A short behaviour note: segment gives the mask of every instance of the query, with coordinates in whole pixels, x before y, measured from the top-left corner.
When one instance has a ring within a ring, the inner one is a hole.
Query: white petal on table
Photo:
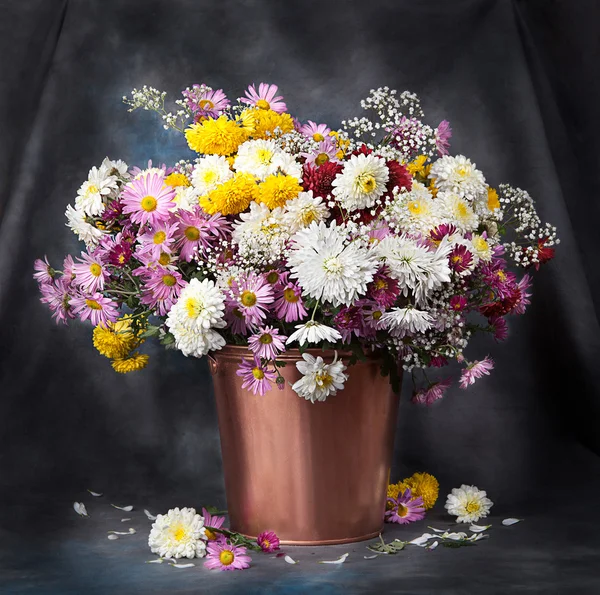
[[[107,537],[107,539],[111,540],[115,540],[119,539],[119,536],[115,534],[109,534]]]
[[[103,495],[103,493],[98,493],[88,489],[87,490],[92,496],[97,497],[102,497]]]
[[[196,565],[192,563],[184,564],[174,564],[172,563],[169,565],[175,568],[182,569],[190,568],[195,566]]]
[[[133,510],[133,506],[131,505],[125,506],[123,507],[112,504],[110,505],[114,507],[114,508],[125,511],[125,512],[129,512]]]
[[[510,526],[517,523],[521,522],[524,519],[511,518],[507,518],[502,521],[502,525],[506,526]]]
[[[158,559],[147,561],[144,563],[151,564],[161,564],[165,561],[161,558],[158,558]]]
[[[144,512],[148,519],[153,521],[157,519],[157,516],[153,515],[146,509],[144,509]]]
[[[424,547],[429,540],[435,537],[435,535],[429,533],[425,533],[419,537],[412,540],[412,541],[408,542],[409,544],[416,545],[420,547]]]
[[[439,543],[437,540],[434,542],[429,546],[426,549],[429,551],[433,550],[438,547]]]
[[[480,525],[472,524],[469,528],[470,531],[474,533],[482,533],[487,530],[493,525],[488,525],[484,526]]]
[[[364,556],[364,559],[374,559],[378,557],[379,555],[380,554],[377,554],[369,556]]]
[[[437,533],[443,533],[447,531],[446,529],[442,530],[443,529],[438,529],[431,526],[426,527],[432,530]]]
[[[122,517],[121,522],[125,522],[133,520],[130,518],[123,518]]]
[[[320,564],[341,564],[345,562],[349,555],[349,553],[346,553],[336,560],[330,561],[319,561]]]
[[[447,539],[455,541],[459,541],[467,538],[467,537],[466,533],[462,532],[446,532],[440,535],[441,538]]]
[[[130,529],[126,532],[112,531],[108,531],[109,534],[120,535],[129,535],[137,533],[135,532],[137,531],[133,528],[128,528]]]
[[[87,512],[86,508],[84,504],[79,502],[74,502],[73,507],[76,513],[77,512],[80,516],[84,516],[88,517],[89,516]]]
[[[288,555],[287,554],[284,558],[285,562],[289,563],[290,564],[298,564],[298,562],[296,561]]]

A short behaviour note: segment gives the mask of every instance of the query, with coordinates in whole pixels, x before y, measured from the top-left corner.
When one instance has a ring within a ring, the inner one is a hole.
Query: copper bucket
[[[290,350],[278,358],[288,364],[280,370],[286,381],[285,389],[281,391],[274,387],[262,397],[241,388],[242,379],[235,374],[242,357],[252,358],[246,347],[227,346],[210,359],[219,422],[226,491],[231,529],[253,538],[266,529],[275,531],[284,544],[319,545],[353,542],[376,537],[382,529],[399,399],[392,391],[388,379],[380,375],[379,360],[370,359],[350,367],[346,372],[349,376],[344,389],[324,402],[312,403],[298,396],[289,385],[301,377],[294,363],[300,359],[299,350]],[[334,353],[312,350],[313,356],[322,355],[326,362],[333,359]]]

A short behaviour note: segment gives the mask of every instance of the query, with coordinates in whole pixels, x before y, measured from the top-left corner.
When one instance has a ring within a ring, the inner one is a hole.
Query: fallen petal
[[[368,556],[364,556],[364,559],[373,559],[378,557],[380,555],[378,554],[374,554],[376,555]]]
[[[84,504],[79,502],[74,502],[73,506],[74,510],[81,516],[85,516],[87,517],[89,516],[87,512],[86,508]]]
[[[319,563],[324,564],[341,564],[345,562],[349,555],[349,553],[346,553],[336,560],[332,561],[319,561]]]
[[[148,561],[144,562],[146,563],[151,564],[161,564],[165,561],[161,558],[159,558],[154,560]]]
[[[407,543],[422,547],[426,544],[428,540],[434,537],[434,534],[424,533],[423,535]]]
[[[430,551],[433,550],[438,547],[439,543],[437,540],[436,541],[431,544],[431,545],[426,548],[426,550]]]
[[[448,539],[456,541],[462,540],[466,538],[467,537],[466,533],[462,532],[446,532],[441,535],[442,538]]]
[[[121,522],[126,522],[131,520],[131,518],[123,518],[122,517]]]
[[[126,535],[135,534],[136,532],[137,531],[133,528],[128,528],[130,529],[126,532],[112,531],[108,531],[109,534],[122,535]]]
[[[144,512],[149,520],[156,520],[157,518],[156,516],[151,514],[148,510],[144,509]]]
[[[106,537],[110,540],[115,540],[119,539],[119,536],[115,534],[110,534]]]
[[[485,531],[491,527],[492,525],[481,526],[481,525],[472,524],[469,528],[470,531],[474,533],[481,533]]]
[[[293,559],[288,555],[285,555],[284,559],[287,563],[292,564],[297,564],[298,562]]]
[[[123,507],[112,504],[110,505],[114,507],[114,508],[119,509],[124,511],[129,512],[133,510],[133,506],[131,505],[125,506]]]
[[[447,530],[438,529],[430,526],[426,527],[436,532],[437,533],[443,533]]]
[[[502,521],[502,525],[506,526],[510,526],[517,523],[522,521],[524,519],[511,518],[507,518]]]
[[[96,497],[101,497],[104,495],[101,493],[97,493],[93,491],[88,489],[87,491],[93,496]]]
[[[191,563],[185,564],[175,564],[171,563],[170,565],[173,567],[177,568],[182,569],[190,568],[195,566],[196,565]]]

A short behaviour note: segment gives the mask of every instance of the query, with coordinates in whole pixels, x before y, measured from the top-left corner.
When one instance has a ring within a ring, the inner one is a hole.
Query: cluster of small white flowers
[[[142,109],[159,113],[164,121],[163,128],[167,129],[171,128],[183,132],[186,121],[190,118],[190,112],[182,100],[176,100],[176,104],[181,108],[174,113],[165,111],[165,104],[166,92],[144,85],[141,90],[134,88],[131,93],[131,98],[123,95],[123,102],[130,107],[128,111],[131,112],[137,109]]]

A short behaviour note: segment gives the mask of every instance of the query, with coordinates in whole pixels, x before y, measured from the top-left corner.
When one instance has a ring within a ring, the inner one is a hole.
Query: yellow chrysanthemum
[[[263,139],[276,137],[275,130],[278,129],[277,135],[288,133],[294,130],[294,123],[292,117],[287,113],[280,114],[270,109],[255,109],[248,110],[250,113],[247,117],[253,116],[254,120],[253,131],[250,135],[255,139]]]
[[[164,180],[165,184],[173,187],[184,186],[188,187],[191,186],[191,183],[185,175],[181,173],[174,172],[167,176]]]
[[[426,162],[428,158],[427,155],[420,155],[411,162],[409,162],[406,166],[408,170],[413,177],[418,175],[424,177],[424,170]]]
[[[258,202],[264,203],[271,209],[284,206],[286,202],[297,197],[302,190],[297,178],[291,176],[279,174],[275,174],[267,177],[264,182],[260,184],[258,188],[259,194]]]
[[[431,180],[428,189],[431,194],[434,198],[437,196],[439,190],[435,185],[434,180]]]
[[[499,199],[497,192],[494,188],[488,187],[487,195],[487,206],[490,211],[493,211],[500,208],[500,204]]]
[[[139,354],[137,352],[126,358],[121,358],[113,360],[112,365],[113,369],[119,373],[127,373],[140,370],[146,367],[150,357],[146,354]]]
[[[407,485],[411,490],[413,497],[421,497],[423,501],[424,506],[427,510],[432,508],[437,500],[439,493],[439,482],[433,475],[423,472],[417,472],[410,477],[403,480],[403,483]]]
[[[200,198],[200,203],[202,207],[207,213],[212,214],[219,212],[224,215],[234,215],[244,211],[249,207],[251,201],[258,199],[258,187],[254,178],[251,174],[245,173],[236,173],[234,177],[220,185],[207,195]]]
[[[186,139],[191,149],[199,153],[208,154],[229,155],[236,151],[239,145],[247,139],[247,132],[243,129],[234,121],[230,120],[224,115],[216,119],[207,119],[200,123],[192,124],[185,132]]]
[[[397,482],[399,483],[393,484],[389,484],[387,490],[387,497],[389,498],[396,499],[400,495],[407,489],[408,489],[408,485],[402,481]],[[392,508],[392,504],[386,501],[386,509],[389,510]]]
[[[254,114],[255,110],[251,109],[245,109],[241,114],[236,117],[236,121],[241,128],[250,136],[254,131],[256,124],[256,118]]]
[[[124,317],[113,323],[109,321],[108,325],[100,324],[94,328],[93,335],[93,343],[96,349],[103,355],[108,358],[122,358],[126,356],[136,344],[136,339],[131,328],[131,322],[128,317]]]

